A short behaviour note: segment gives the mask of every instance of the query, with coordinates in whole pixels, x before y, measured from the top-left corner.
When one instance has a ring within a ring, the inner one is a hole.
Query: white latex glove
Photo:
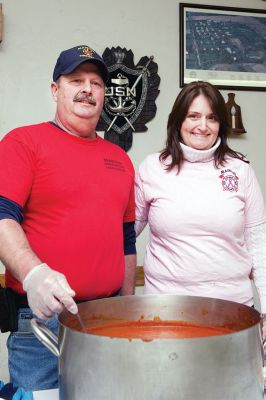
[[[70,287],[64,275],[52,269],[46,264],[43,263],[33,268],[26,276],[23,281],[23,288],[27,293],[27,295],[29,306],[37,317],[43,319],[47,319],[51,317],[55,314],[63,311],[64,307],[69,311],[75,315],[78,311],[78,307],[72,297],[76,294]]]

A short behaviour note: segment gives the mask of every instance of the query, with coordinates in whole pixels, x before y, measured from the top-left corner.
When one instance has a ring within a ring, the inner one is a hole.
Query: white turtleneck
[[[249,229],[260,225],[266,222],[266,217],[262,195],[252,168],[241,160],[229,158],[223,167],[217,169],[214,165],[214,153],[220,143],[219,139],[210,150],[195,150],[181,143],[185,159],[179,174],[175,169],[167,171],[164,164],[159,161],[159,153],[148,156],[142,163],[136,176],[136,226],[137,234],[148,221],[150,229],[150,237],[147,245],[144,263],[145,279],[145,293],[166,293],[205,296],[235,301],[249,305],[253,305],[253,292],[249,276],[253,266],[253,260],[247,248],[244,237],[244,228]],[[261,292],[266,293],[266,284]]]
[[[221,141],[220,137],[218,137],[216,142],[213,147],[207,150],[198,150],[190,147],[180,142],[181,147],[184,155],[185,160],[186,160],[190,162],[206,162],[210,161],[214,159],[214,154],[216,150],[219,146]]]

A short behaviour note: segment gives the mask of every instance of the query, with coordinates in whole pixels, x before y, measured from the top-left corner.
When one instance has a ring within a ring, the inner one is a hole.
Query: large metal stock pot
[[[187,296],[165,295],[137,295],[96,300],[79,304],[79,313],[86,326],[94,325],[100,321],[152,319],[159,317],[164,320],[180,320],[213,325],[230,327],[234,329],[235,333],[202,338],[180,339],[157,339],[147,342],[137,339],[127,339],[103,337],[79,331],[80,325],[77,317],[67,312],[61,313],[59,317],[59,337],[55,336],[36,320],[31,320],[35,335],[53,352],[59,357],[59,386],[60,400],[228,400],[263,400],[263,350],[260,327],[260,314],[254,309],[237,303],[216,299]]]

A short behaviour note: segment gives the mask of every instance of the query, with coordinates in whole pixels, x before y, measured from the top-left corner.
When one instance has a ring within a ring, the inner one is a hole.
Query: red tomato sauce
[[[155,339],[170,339],[195,338],[213,336],[228,334],[234,332],[233,330],[225,327],[207,325],[203,324],[193,324],[183,321],[167,321],[141,320],[139,321],[130,321],[116,322],[109,324],[105,324],[86,328],[86,332],[94,335],[105,336],[113,338],[141,339],[147,341]]]

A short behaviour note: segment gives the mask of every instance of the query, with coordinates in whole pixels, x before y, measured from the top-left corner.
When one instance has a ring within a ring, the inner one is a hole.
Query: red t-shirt
[[[16,202],[23,208],[24,219],[22,227],[33,250],[43,262],[65,275],[70,285],[76,293],[76,299],[90,299],[109,295],[120,288],[124,278],[123,223],[134,221],[135,217],[134,188],[134,169],[128,156],[121,148],[99,137],[95,139],[85,139],[67,133],[48,122],[41,124],[18,128],[6,135],[0,144],[0,158],[2,167],[0,171],[0,195]],[[11,274],[6,272],[6,285],[19,292],[23,292],[21,285]]]

